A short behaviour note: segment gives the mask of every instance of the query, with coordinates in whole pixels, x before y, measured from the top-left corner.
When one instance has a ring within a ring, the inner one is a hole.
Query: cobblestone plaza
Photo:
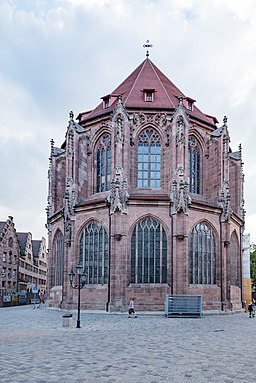
[[[141,315],[136,319],[128,319],[126,314],[93,313],[82,311],[81,316],[81,329],[76,328],[76,312],[73,313],[72,327],[66,328],[62,326],[64,312],[45,308],[34,309],[29,306],[5,308],[0,310],[0,357],[1,361],[0,378],[1,383],[112,383],[158,383],[162,382],[181,383],[236,383],[255,382],[256,377],[255,356],[255,337],[256,319],[249,319],[246,313],[230,315],[207,315],[200,319],[184,318],[166,318],[162,315]]]

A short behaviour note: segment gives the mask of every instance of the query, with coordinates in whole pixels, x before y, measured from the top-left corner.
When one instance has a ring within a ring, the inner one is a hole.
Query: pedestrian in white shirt
[[[133,318],[137,318],[137,316],[135,312],[134,303],[135,298],[132,298],[129,304],[128,317],[129,318],[131,318],[131,314],[132,315],[135,317]]]

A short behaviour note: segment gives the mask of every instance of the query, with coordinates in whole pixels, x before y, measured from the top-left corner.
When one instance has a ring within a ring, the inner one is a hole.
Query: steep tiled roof
[[[180,96],[187,98],[184,94],[156,67],[150,59],[146,58],[110,95],[109,96],[114,98],[115,102],[112,103],[108,108],[104,109],[104,101],[99,104],[95,109],[90,112],[81,113],[78,117],[80,121],[85,122],[99,116],[110,113],[114,109],[117,99],[117,95],[122,94],[122,102],[127,109],[132,108],[144,109],[142,108],[153,109],[175,109],[178,105]],[[193,111],[187,110],[187,113],[209,124],[213,125],[213,119],[204,114],[195,106],[193,106]],[[145,102],[143,90],[151,90],[154,94],[154,102]],[[191,101],[195,101],[188,97]]]
[[[41,242],[40,240],[32,240],[32,244],[33,254],[36,258],[37,257],[39,256],[39,253]]]
[[[17,232],[20,248],[21,255],[22,254],[26,253],[25,252],[26,245],[28,237],[28,233]]]

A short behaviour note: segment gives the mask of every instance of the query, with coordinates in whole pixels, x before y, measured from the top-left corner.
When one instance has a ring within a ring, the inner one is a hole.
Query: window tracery
[[[201,178],[200,169],[200,149],[198,141],[193,137],[189,137],[188,146],[188,191],[194,193],[199,194],[200,192],[200,176]]]
[[[100,139],[98,143],[97,149],[96,168],[97,175],[96,176],[96,192],[101,192],[105,191],[110,190],[110,186],[111,164],[111,144],[110,135],[108,134],[104,134]]]
[[[54,285],[57,286],[62,286],[63,284],[63,277],[64,257],[64,239],[63,235],[59,230],[55,238],[53,248],[54,248],[55,262],[55,278]]]
[[[157,132],[152,128],[147,128],[142,131],[139,137],[138,144],[138,176],[137,180],[138,184],[138,188],[160,188],[161,168],[161,145],[160,138]]]
[[[165,231],[162,225],[154,219],[150,218],[146,218],[137,223],[133,231],[131,239],[131,275],[131,283],[141,284],[139,283],[167,283],[167,239]]]
[[[215,237],[213,231],[210,226],[205,223],[201,222],[194,226],[191,231],[189,238],[189,284],[200,284],[209,285],[216,284],[216,244]]]
[[[86,284],[107,284],[108,280],[108,259],[109,255],[108,246],[108,237],[105,229],[101,223],[94,221],[84,227],[80,239],[80,261],[87,275]]]
[[[231,236],[230,251],[230,284],[234,286],[239,286],[239,281],[238,277],[239,273],[239,266],[238,268],[239,262],[238,263],[239,257],[238,255],[239,251],[239,245],[237,237],[235,233],[234,232]]]

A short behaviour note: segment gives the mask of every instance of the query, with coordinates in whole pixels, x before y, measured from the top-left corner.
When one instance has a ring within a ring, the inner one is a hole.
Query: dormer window
[[[188,97],[183,100],[184,105],[188,110],[192,112],[194,108],[194,106],[195,100],[192,99]]]
[[[103,105],[104,109],[105,109],[109,108],[110,104],[110,98],[109,97],[105,97],[107,98],[103,99]]]
[[[143,89],[144,99],[145,102],[153,102],[154,100],[154,94],[155,90],[153,89]]]
[[[192,111],[193,105],[192,101],[188,100],[188,110]]]
[[[145,101],[148,102],[153,102],[153,93],[151,92],[146,92],[145,95]]]

